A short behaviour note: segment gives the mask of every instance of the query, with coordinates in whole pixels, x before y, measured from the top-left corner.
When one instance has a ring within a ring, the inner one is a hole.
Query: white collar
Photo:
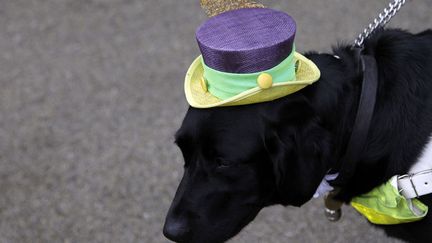
[[[418,161],[412,166],[407,174],[398,177],[398,188],[401,194],[407,198],[413,198],[432,193],[432,136],[424,149]]]

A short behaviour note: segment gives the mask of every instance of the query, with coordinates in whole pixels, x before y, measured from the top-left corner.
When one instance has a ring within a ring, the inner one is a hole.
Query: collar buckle
[[[413,198],[417,198],[423,195],[432,193],[432,169],[428,169],[413,173],[405,174],[397,177],[397,184],[400,194],[409,199]]]

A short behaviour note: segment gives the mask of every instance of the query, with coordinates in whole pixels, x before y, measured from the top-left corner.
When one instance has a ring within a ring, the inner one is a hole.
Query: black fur
[[[223,242],[235,235],[256,216],[263,207],[276,204],[300,206],[310,199],[328,169],[337,169],[338,161],[344,153],[352,128],[359,97],[362,76],[352,50],[348,46],[335,48],[334,53],[340,60],[329,54],[308,53],[307,57],[314,61],[321,70],[322,76],[318,82],[292,95],[270,102],[244,106],[206,109],[189,109],[182,125],[176,136],[176,141],[183,153],[185,161],[184,174],[167,217],[163,232],[167,237],[178,242]],[[379,73],[378,96],[368,141],[352,180],[342,188],[339,198],[347,202],[354,196],[367,192],[389,179],[393,175],[406,173],[420,155],[432,132],[432,30],[413,35],[400,30],[381,30],[365,43],[365,52],[376,57]],[[420,222],[383,227],[389,235],[411,242],[432,242],[432,217],[430,213]],[[420,199],[432,208],[432,195]]]

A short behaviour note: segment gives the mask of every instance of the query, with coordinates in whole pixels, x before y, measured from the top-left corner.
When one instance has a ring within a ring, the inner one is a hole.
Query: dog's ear
[[[280,110],[272,115],[273,119],[272,125],[267,128],[265,139],[265,146],[271,160],[273,167],[277,190],[276,201],[281,204],[286,205],[300,206],[309,200],[313,195],[330,166],[331,137],[329,132],[320,124],[319,118],[315,116],[313,110],[305,100],[301,99],[283,105]],[[289,115],[290,111],[298,113]]]

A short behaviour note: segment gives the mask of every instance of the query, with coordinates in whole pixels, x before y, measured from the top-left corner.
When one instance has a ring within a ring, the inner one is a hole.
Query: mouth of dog
[[[170,220],[168,216],[164,226],[163,232],[166,237],[171,240],[175,242],[184,243],[199,243],[203,242],[214,243],[221,243],[226,241],[236,235],[250,222],[257,216],[259,212],[264,206],[255,204],[253,205],[248,205],[249,210],[248,211],[243,219],[235,224],[232,224],[228,227],[224,225],[210,229],[201,229],[207,223],[198,223],[202,220],[199,216],[194,219],[196,221],[191,228],[183,228]],[[190,227],[188,226],[182,226],[185,227]]]

